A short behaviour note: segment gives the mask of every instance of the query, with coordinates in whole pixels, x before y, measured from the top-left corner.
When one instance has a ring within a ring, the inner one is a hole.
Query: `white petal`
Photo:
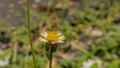
[[[64,41],[58,40],[60,41],[56,41],[56,43],[64,43]]]
[[[60,36],[59,39],[60,40],[64,40],[66,38],[64,36]]]
[[[43,34],[47,36],[47,32],[43,31]]]
[[[59,32],[58,35],[59,36],[62,34]]]
[[[47,35],[43,33],[41,33],[41,34],[45,39]]]
[[[58,30],[57,33],[60,33]]]
[[[51,44],[55,44],[55,42],[51,42]]]
[[[45,42],[49,42],[47,40],[43,38],[39,38],[40,41]]]

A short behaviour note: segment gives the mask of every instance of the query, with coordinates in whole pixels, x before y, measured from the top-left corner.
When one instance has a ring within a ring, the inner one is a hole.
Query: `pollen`
[[[55,31],[49,31],[48,30],[47,35],[46,37],[47,41],[52,42],[54,42],[58,40],[58,33]]]

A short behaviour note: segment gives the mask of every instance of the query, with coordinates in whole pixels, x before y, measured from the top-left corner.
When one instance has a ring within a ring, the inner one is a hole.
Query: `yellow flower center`
[[[46,37],[47,41],[52,42],[54,42],[58,40],[58,33],[55,31],[49,31],[48,30],[47,35]]]

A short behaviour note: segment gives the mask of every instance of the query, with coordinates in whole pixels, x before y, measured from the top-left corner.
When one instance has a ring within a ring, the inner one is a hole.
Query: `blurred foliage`
[[[47,60],[46,53],[44,49],[44,44],[40,42],[36,42],[38,41],[39,33],[44,30],[48,28],[57,27],[56,30],[59,30],[65,35],[66,39],[66,43],[60,46],[57,53],[60,55],[54,55],[56,62],[55,68],[82,68],[83,66],[83,62],[87,61],[88,59],[92,59],[96,62],[90,67],[93,68],[119,68],[120,66],[120,5],[120,1],[118,0],[105,0],[107,1],[101,0],[89,0],[91,1],[86,0],[66,0],[60,1],[62,0],[58,1],[58,2],[61,7],[57,8],[53,7],[49,7],[52,11],[43,10],[41,9],[38,11],[34,10],[36,9],[31,9],[31,21],[32,31],[31,29],[33,40],[35,53],[36,55],[36,62],[38,66],[38,68],[46,68],[47,64]],[[9,64],[2,68],[34,68],[33,66],[33,62],[31,52],[29,46],[27,31],[27,27],[26,24],[22,26],[18,27],[6,27],[4,24],[4,19],[0,18],[0,43],[1,47],[6,44],[6,45],[10,45],[10,47],[5,49],[4,48],[2,53],[0,50],[0,60],[4,60],[8,55],[10,55],[9,62]],[[85,54],[80,48],[82,47],[89,55]],[[71,55],[66,58],[68,59],[64,58],[64,55],[69,54],[70,54]],[[74,47],[71,43],[71,41],[75,43],[77,47]],[[90,39],[91,44],[87,44],[88,42]],[[66,46],[68,45],[72,46],[70,48]],[[23,18],[23,22],[27,20]],[[72,59],[69,57],[73,56],[74,55]],[[81,45],[81,41],[83,44],[85,45]],[[65,49],[67,53],[64,53]],[[76,56],[76,52],[78,53]],[[57,5],[52,4],[55,6]],[[67,47],[68,49],[68,51],[67,52]],[[61,52],[61,54],[58,53]]]

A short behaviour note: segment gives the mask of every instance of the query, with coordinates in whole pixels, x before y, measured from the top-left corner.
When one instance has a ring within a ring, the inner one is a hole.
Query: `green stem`
[[[13,62],[16,63],[17,57],[17,47],[18,43],[16,43],[18,42],[14,43],[13,52]]]
[[[50,53],[49,56],[50,59],[48,60],[50,61],[49,64],[49,68],[52,68],[52,53]]]
[[[25,68],[28,68],[28,64],[27,59],[28,61],[28,56],[29,55],[25,56]]]
[[[31,25],[30,18],[30,0],[27,0],[27,18],[28,28],[28,32],[30,44],[32,53],[34,65],[35,68],[37,68],[37,66],[35,60],[35,56],[33,46],[31,33],[31,28],[30,23]]]
[[[52,0],[48,0],[47,11],[46,13],[48,17],[48,13],[49,14],[52,7],[53,1]]]

